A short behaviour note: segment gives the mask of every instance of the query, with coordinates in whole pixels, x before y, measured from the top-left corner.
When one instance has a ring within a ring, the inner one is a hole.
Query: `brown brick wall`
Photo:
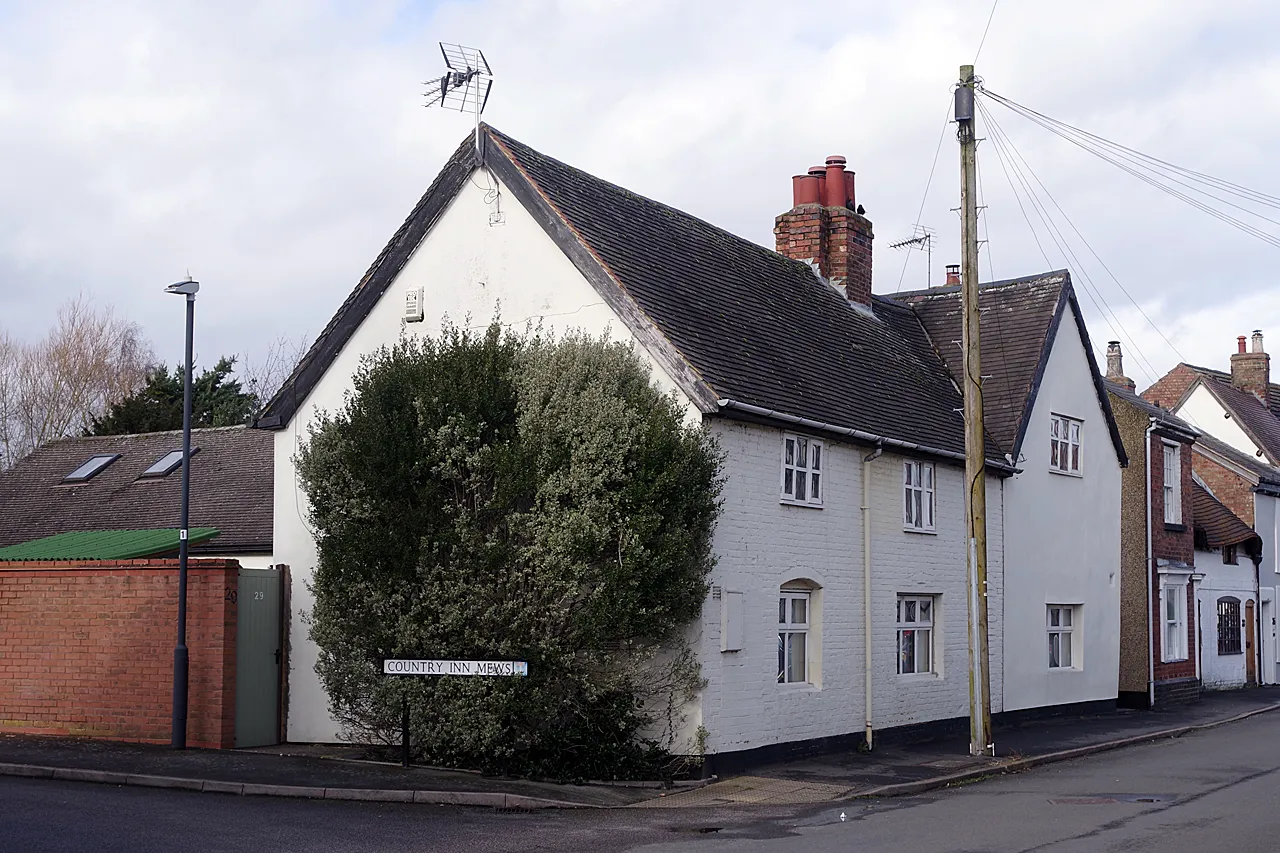
[[[1190,565],[1194,564],[1193,510],[1191,496],[1194,455],[1191,444],[1180,443],[1182,514],[1181,530],[1164,525],[1164,439],[1153,433],[1151,449],[1151,477],[1152,491],[1151,504],[1153,524],[1152,551],[1153,557],[1180,562]]]
[[[177,560],[0,563],[0,732],[87,736],[118,740],[161,743],[170,742],[173,653],[177,633]],[[187,641],[190,656],[188,744],[195,747],[228,748],[235,746],[236,609],[226,592],[238,588],[238,562],[208,559],[189,562]]]
[[[1204,456],[1196,454],[1194,458],[1194,470],[1216,498],[1230,509],[1234,514],[1252,528],[1254,521],[1254,482]]]
[[[1171,409],[1178,403],[1194,381],[1198,378],[1198,373],[1184,363],[1180,363],[1140,395],[1147,401],[1167,409]]]

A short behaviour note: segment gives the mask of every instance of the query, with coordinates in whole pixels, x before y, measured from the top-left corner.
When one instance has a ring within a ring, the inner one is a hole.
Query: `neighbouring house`
[[[62,534],[113,531],[177,530],[180,521],[182,432],[178,431],[129,435],[69,438],[46,443],[0,475],[0,548]],[[192,543],[191,556],[237,559],[244,568],[266,568],[273,565],[273,441],[258,430],[240,427],[192,429],[190,528],[216,528],[218,535]],[[94,537],[92,547],[102,548],[101,537]],[[164,550],[138,556],[165,556]]]
[[[1119,702],[1125,706],[1143,708],[1198,699],[1202,678],[1198,653],[1199,619],[1197,589],[1195,510],[1201,502],[1193,497],[1193,447],[1200,433],[1184,421],[1137,395],[1133,381],[1124,374],[1120,342],[1110,341],[1107,353],[1107,384],[1114,414],[1131,464],[1123,475],[1121,504],[1123,549],[1120,594]]]
[[[1205,689],[1225,689],[1259,684],[1259,590],[1257,569],[1261,558],[1261,538],[1198,481],[1192,484],[1192,502],[1194,506],[1196,558],[1199,580],[1195,590],[1200,641],[1199,645],[1201,681]]]
[[[296,741],[331,741],[341,737],[314,669],[317,652],[300,617],[312,604],[307,582],[317,557],[293,460],[318,412],[341,405],[362,356],[409,333],[436,334],[445,318],[541,323],[547,329],[578,328],[635,344],[652,366],[653,378],[716,436],[728,459],[710,595],[691,634],[707,685],[689,707],[674,750],[693,751],[696,731],[715,767],[726,768],[806,749],[852,746],[877,732],[903,736],[922,727],[965,727],[969,703],[963,422],[958,384],[958,288],[888,297],[872,295],[872,227],[855,205],[852,176],[839,156],[792,179],[792,206],[775,220],[776,252],[557,161],[483,124],[479,152],[470,138],[458,149],[255,424],[275,433],[275,556],[293,567],[289,735]],[[1127,462],[1067,272],[1056,272],[983,286],[981,300],[988,439],[988,589],[993,710],[1003,712],[1115,703],[1118,655],[1121,467]]]
[[[1147,400],[1168,410],[1201,431],[1194,448],[1193,472],[1207,491],[1259,537],[1254,573],[1257,601],[1253,618],[1257,647],[1255,651],[1258,680],[1264,683],[1280,683],[1280,645],[1276,636],[1276,596],[1280,575],[1280,528],[1280,467],[1280,386],[1270,382],[1269,360],[1261,331],[1254,332],[1248,346],[1244,336],[1237,337],[1237,351],[1230,356],[1230,373],[1181,363],[1141,394]],[[1220,565],[1221,556],[1212,561]]]

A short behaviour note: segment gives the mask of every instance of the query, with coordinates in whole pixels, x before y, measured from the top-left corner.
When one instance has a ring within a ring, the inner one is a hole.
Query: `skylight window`
[[[120,454],[100,454],[92,457],[63,478],[62,483],[82,483],[90,480],[113,462],[120,458]]]
[[[167,453],[138,476],[142,478],[161,478],[168,475],[181,466],[182,460],[182,450],[175,450]],[[193,457],[199,451],[199,447],[192,447],[190,452]]]

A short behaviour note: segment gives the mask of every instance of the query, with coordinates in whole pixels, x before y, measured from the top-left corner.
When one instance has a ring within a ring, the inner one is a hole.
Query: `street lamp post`
[[[166,286],[166,292],[185,296],[186,310],[181,500],[180,520],[178,614],[178,635],[174,653],[171,741],[171,748],[186,749],[189,656],[186,642],[186,615],[190,473],[189,469],[192,398],[192,370],[195,297],[200,285],[188,276],[185,281]]]

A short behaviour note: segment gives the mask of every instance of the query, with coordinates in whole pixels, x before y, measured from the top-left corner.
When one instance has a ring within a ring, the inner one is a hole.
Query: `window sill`
[[[1187,525],[1180,523],[1165,522],[1164,527],[1165,531],[1183,533],[1187,531]]]
[[[923,672],[921,673],[898,673],[897,677],[900,681],[911,682],[934,681],[941,680],[941,675],[935,672]]]
[[[1051,673],[1079,673],[1083,671],[1083,667],[1049,667],[1048,670]]]
[[[1075,472],[1059,470],[1051,467],[1049,470],[1050,473],[1065,477],[1080,479],[1083,479],[1083,472]]]
[[[904,532],[917,534],[932,535],[937,535],[937,532],[935,528],[929,528],[905,526],[903,527]]]
[[[801,501],[783,497],[778,501],[782,505],[801,507],[816,509],[822,509],[824,505],[820,502]]]
[[[1182,658],[1166,659],[1162,659],[1161,663],[1167,664],[1182,663],[1188,662],[1189,658],[1187,656]]]
[[[821,686],[808,682],[793,682],[791,683],[778,683],[776,686],[781,690],[792,693],[815,693],[821,691]]]

